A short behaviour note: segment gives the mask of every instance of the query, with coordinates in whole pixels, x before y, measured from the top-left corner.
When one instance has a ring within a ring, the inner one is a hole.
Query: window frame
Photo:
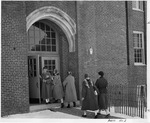
[[[135,0],[137,1],[132,1],[132,9],[138,11],[144,12],[144,1]],[[139,3],[142,2],[142,9],[139,8]],[[136,7],[134,9],[133,5],[133,2],[135,2]]]
[[[51,26],[50,24],[43,21],[36,21],[44,24],[50,27],[51,29],[53,29],[55,33],[56,36],[55,39],[56,39],[56,51],[31,51],[31,50],[29,50],[30,48],[29,48],[32,45],[29,43],[30,40],[29,40],[29,37],[27,32],[27,36],[28,36],[28,44],[27,45],[28,45],[28,51],[29,53],[37,53],[37,54],[43,54],[44,53],[44,54],[54,54],[55,55],[56,54],[57,55],[59,53],[59,45],[58,45],[58,34],[57,32],[53,26]],[[31,27],[30,27],[28,31],[29,32],[29,31]],[[36,43],[34,42],[34,43]],[[35,32],[34,33],[35,33]],[[34,36],[35,37],[35,36]],[[51,39],[52,39],[52,38]],[[35,45],[35,44],[34,44]],[[52,46],[51,47],[52,47]]]
[[[145,62],[145,56],[146,58],[145,53],[145,49],[144,36],[144,32],[140,31],[133,31],[133,35],[136,34],[140,35],[141,33],[142,35],[142,48],[141,48],[143,52],[142,53],[142,62],[137,63],[139,62],[135,62],[135,55],[134,58],[134,65],[137,66],[145,66],[146,65]],[[136,48],[134,46],[134,35],[133,37],[133,44],[134,56],[135,54],[135,50]]]

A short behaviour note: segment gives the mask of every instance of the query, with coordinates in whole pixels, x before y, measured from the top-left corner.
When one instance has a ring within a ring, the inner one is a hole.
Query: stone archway
[[[75,50],[75,39],[76,29],[76,25],[72,18],[64,12],[61,10],[55,7],[51,6],[47,6],[40,8],[34,11],[28,15],[26,19],[27,23],[27,32],[28,30],[33,23],[39,20],[44,19],[48,19],[52,21],[58,25],[64,32],[68,40],[69,48],[69,52],[74,52]]]

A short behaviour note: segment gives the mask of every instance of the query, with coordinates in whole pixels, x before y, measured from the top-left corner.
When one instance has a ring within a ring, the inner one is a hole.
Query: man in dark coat
[[[106,118],[107,117],[111,114],[109,114],[107,109],[108,105],[107,94],[107,88],[108,84],[107,80],[103,77],[104,75],[103,71],[100,71],[99,73],[98,71],[99,77],[96,82],[95,84],[99,91],[98,100],[99,110],[99,114],[98,112],[99,116],[101,114],[101,110],[105,110],[106,114]]]
[[[86,110],[90,110],[95,111],[95,118],[97,118],[97,112],[99,108],[98,106],[98,102],[97,98],[98,94],[96,87],[92,81],[90,79],[88,75],[89,74],[85,74],[85,78],[82,84],[82,105],[81,110],[83,110],[84,115],[83,113],[82,117],[86,117]]]

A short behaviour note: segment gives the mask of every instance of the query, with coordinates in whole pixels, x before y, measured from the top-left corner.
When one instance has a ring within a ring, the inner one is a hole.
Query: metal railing
[[[146,107],[146,89],[145,85],[140,85],[136,87],[129,87],[126,85],[112,85],[108,87],[108,103],[109,111],[111,111],[113,106],[113,109],[115,113],[119,113],[134,117],[139,117],[144,118],[144,114]]]

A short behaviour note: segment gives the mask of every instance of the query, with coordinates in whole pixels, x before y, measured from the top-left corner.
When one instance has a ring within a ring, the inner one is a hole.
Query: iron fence
[[[147,105],[146,100],[146,87],[145,85],[141,85],[134,87],[129,87],[126,85],[112,85],[108,87],[108,99],[109,111],[114,110],[115,113],[119,113],[127,115],[134,117],[136,116],[139,117],[144,118],[144,113]]]

